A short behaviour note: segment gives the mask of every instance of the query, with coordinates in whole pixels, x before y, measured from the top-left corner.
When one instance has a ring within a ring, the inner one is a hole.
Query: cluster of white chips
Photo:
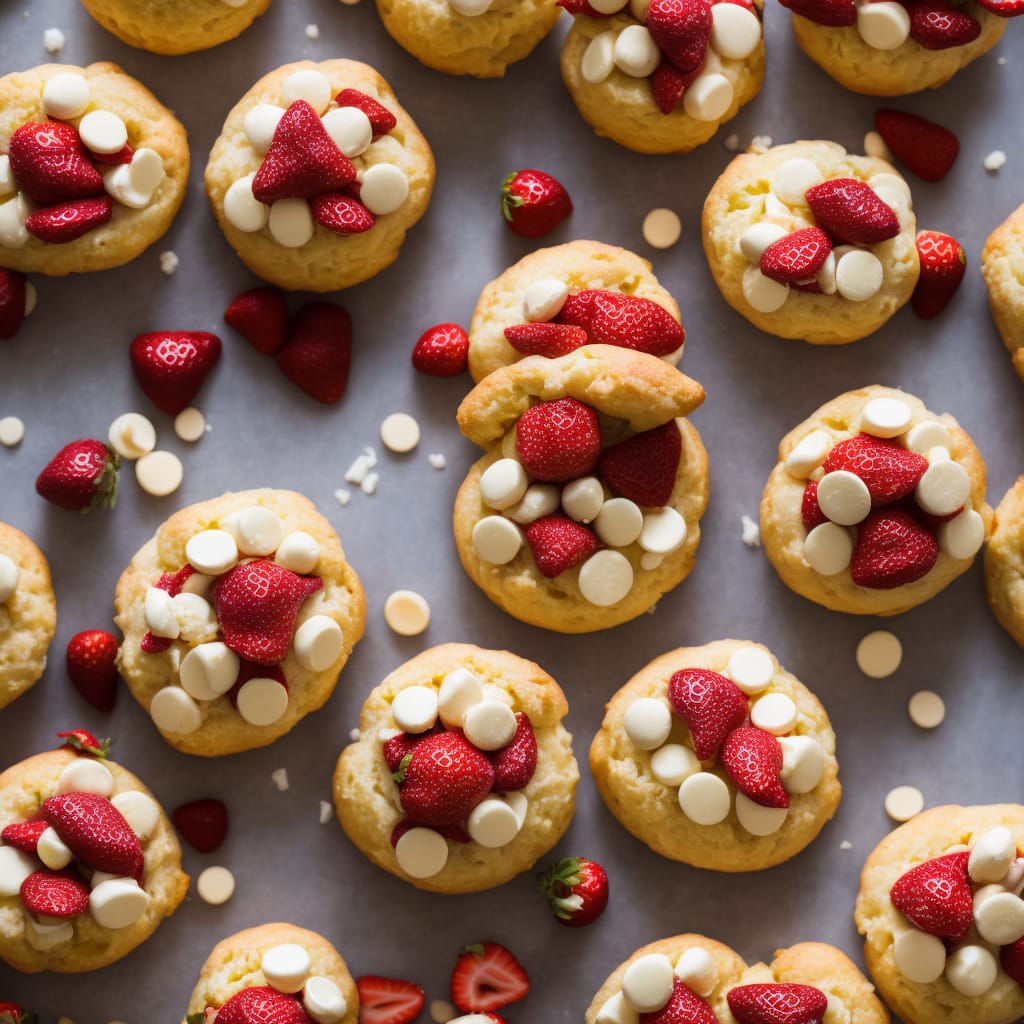
[[[636,750],[650,751],[650,771],[665,787],[678,788],[679,805],[686,817],[698,825],[707,826],[719,824],[728,816],[732,803],[729,785],[719,774],[704,768],[691,747],[679,741],[669,742],[675,724],[668,700],[663,695],[636,699],[625,712],[623,724],[626,733]],[[750,712],[751,724],[777,737],[783,752],[781,780],[788,794],[810,793],[820,782],[825,767],[825,751],[815,738],[804,735],[790,735],[799,723],[798,709],[792,699],[784,693],[771,691],[776,667],[770,655],[761,648],[751,645],[736,650],[721,673],[752,699]],[[741,792],[736,792],[735,809],[740,825],[754,836],[772,835],[784,824],[789,809],[760,806]]]

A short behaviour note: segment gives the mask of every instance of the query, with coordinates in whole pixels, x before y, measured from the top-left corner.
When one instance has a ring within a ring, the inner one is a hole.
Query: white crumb
[[[351,493],[348,491],[340,488],[335,490],[333,495],[335,499],[341,507],[347,507],[351,499]]]
[[[351,742],[359,742],[361,734],[359,728],[353,728],[349,734]]]
[[[749,516],[744,514],[741,519],[742,525],[742,542],[749,548],[755,548],[760,547],[760,533],[758,523]]]
[[[164,275],[171,276],[175,273],[180,264],[180,260],[174,251],[169,250],[160,253],[159,258],[160,269]]]
[[[286,768],[280,768],[271,773],[271,779],[276,788],[281,792],[287,791],[290,785]]]
[[[759,135],[752,138],[749,149],[757,151],[771,148],[773,140],[771,136],[763,135]]]
[[[306,37],[311,40],[315,40],[319,38],[320,32],[318,25],[312,23],[305,26],[305,33]]]
[[[319,823],[323,825],[327,824],[331,819],[333,815],[333,810],[332,805],[328,802],[320,799],[319,806]]]
[[[436,470],[444,470],[447,465],[446,456],[442,453],[432,453],[428,455],[428,459],[430,466]]]
[[[998,150],[994,150],[987,155],[983,161],[983,166],[986,171],[990,173],[998,172],[1007,162],[1007,157],[1004,151]]]
[[[47,28],[43,35],[43,44],[44,48],[48,53],[55,54],[59,52],[64,48],[66,41],[65,34],[58,28]]]
[[[1005,65],[1007,62],[1007,58],[1004,56],[999,56],[996,60],[997,65]]]
[[[847,851],[853,848],[853,844],[847,840],[843,840],[840,844],[840,850]]]
[[[737,151],[739,147],[739,137],[737,133],[732,133],[725,138],[723,144],[726,149],[731,152]]]
[[[373,496],[376,492],[380,475],[375,472],[370,472],[365,476],[360,485],[362,492],[368,496]]]

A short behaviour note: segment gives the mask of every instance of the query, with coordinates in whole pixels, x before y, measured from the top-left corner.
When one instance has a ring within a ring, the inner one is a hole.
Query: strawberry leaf
[[[400,785],[404,782],[408,768],[412,759],[412,754],[411,752],[403,756],[398,768],[393,774],[393,779],[396,785]]]

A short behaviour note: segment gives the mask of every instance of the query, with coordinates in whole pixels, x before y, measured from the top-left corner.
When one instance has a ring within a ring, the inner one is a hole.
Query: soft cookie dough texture
[[[1024,475],[1011,487],[995,510],[994,525],[985,553],[984,562],[985,581],[989,604],[1000,623],[1020,645],[1024,648]]]
[[[97,22],[127,44],[159,54],[176,55],[206,49],[235,38],[268,9],[272,0],[201,0],[82,0],[83,5]]]
[[[311,960],[311,975],[325,977],[337,985],[345,999],[347,1010],[340,1024],[356,1024],[359,1014],[358,994],[355,983],[344,960],[329,941],[317,933],[286,923],[270,923],[240,931],[219,942],[213,949],[201,969],[198,981],[190,997],[183,1022],[193,1014],[201,1014],[208,1006],[218,1009],[242,989],[268,985],[260,965],[263,955],[273,947],[284,944],[295,944],[306,950]]]
[[[72,241],[60,244],[47,243],[31,235],[25,245],[15,250],[0,246],[0,266],[55,276],[114,268],[133,260],[167,231],[184,199],[190,163],[186,131],[176,117],[148,89],[113,63],[101,62],[84,67],[50,64],[0,77],[0,153],[8,153],[11,135],[29,120],[46,121],[40,100],[46,82],[59,74],[70,72],[84,76],[90,85],[91,99],[83,115],[93,110],[105,110],[119,116],[127,126],[129,144],[135,149],[150,148],[162,157],[165,176],[152,195],[152,201],[143,209],[128,208],[115,200],[110,221]],[[81,117],[66,122],[77,127]]]
[[[990,306],[995,323],[1012,358],[1014,369],[1024,381],[1024,205],[1020,205],[999,227],[993,231],[987,240],[981,255],[981,270],[987,286]]]
[[[46,656],[56,628],[56,603],[47,560],[41,551],[30,538],[10,525],[0,522],[0,555],[5,555],[13,561],[19,572],[17,586],[6,602],[0,603],[0,708],[5,707],[34,684],[44,672],[47,660]]]
[[[580,240],[538,250],[524,257],[487,285],[480,294],[470,325],[469,369],[474,382],[478,382],[495,370],[524,358],[505,338],[505,328],[525,322],[524,303],[526,288],[535,282],[546,279],[562,281],[572,291],[600,289],[648,299],[665,308],[679,322],[680,311],[674,298],[659,283],[652,271],[650,262],[626,249],[594,241]],[[682,349],[668,357],[670,362],[678,362]]]
[[[346,288],[374,276],[397,259],[408,229],[422,217],[429,203],[435,176],[434,157],[428,144],[383,77],[367,64],[336,58],[319,63],[305,61],[284,65],[262,77],[230,111],[210,154],[205,173],[206,191],[215,216],[228,242],[248,268],[267,281],[287,289],[323,292]],[[356,89],[381,103],[397,117],[397,128],[377,141],[359,158],[371,165],[378,162],[395,164],[408,177],[409,195],[398,211],[378,217],[372,230],[343,237],[316,224],[312,239],[303,246],[291,249],[277,243],[266,229],[249,233],[238,230],[226,219],[223,206],[225,193],[236,180],[258,170],[264,159],[251,145],[244,131],[244,115],[257,104],[283,105],[282,86],[291,75],[302,70],[318,70],[330,80],[333,97],[344,89]]]
[[[45,970],[63,973],[77,973],[98,969],[119,960],[148,938],[164,918],[172,914],[186,895],[190,878],[181,871],[181,849],[171,824],[161,807],[159,820],[152,834],[143,844],[145,856],[142,886],[150,898],[147,910],[133,925],[114,930],[101,927],[87,911],[72,919],[74,937],[71,943],[46,951],[38,951],[29,945],[25,932],[24,910],[18,896],[0,897],[0,957],[16,970],[31,974]],[[0,830],[11,823],[35,817],[43,801],[56,793],[59,776],[64,768],[82,757],[66,747],[36,755],[12,766],[0,775]],[[157,800],[140,779],[113,761],[104,760],[114,779],[113,795],[129,791],[137,791]]]
[[[743,291],[744,270],[753,265],[740,250],[740,240],[746,229],[761,220],[772,177],[781,165],[792,158],[804,158],[815,164],[825,179],[851,177],[866,181],[876,174],[900,175],[889,163],[876,158],[851,155],[836,143],[825,141],[801,141],[745,153],[733,158],[716,182],[704,203],[702,219],[703,246],[715,283],[730,306],[761,330],[779,337],[801,339],[813,344],[834,345],[853,342],[877,330],[910,298],[919,276],[919,259],[916,246],[916,219],[910,206],[895,210],[900,222],[900,234],[869,249],[883,263],[884,277],[880,290],[867,301],[856,302],[829,295],[791,290],[785,303],[776,312],[761,313],[746,301]],[[808,226],[802,222],[791,229]]]
[[[930,985],[911,982],[896,966],[893,950],[894,937],[910,926],[888,898],[891,887],[905,872],[928,860],[941,856],[951,845],[970,843],[971,837],[998,826],[1006,827],[1015,836],[1018,848],[1024,847],[1024,806],[1014,804],[963,807],[954,805],[936,807],[921,813],[886,836],[867,859],[862,872],[855,913],[856,928],[865,938],[865,961],[881,995],[906,1024],[1010,1024],[1024,1017],[1024,990],[1001,969],[993,986],[980,997],[967,997],[956,990],[943,975]]]
[[[191,537],[202,530],[216,528],[227,516],[253,506],[267,507],[281,518],[284,532],[304,531],[316,538],[321,554],[314,573],[323,579],[323,588],[302,605],[295,628],[312,615],[323,614],[335,619],[343,632],[343,648],[335,663],[320,673],[301,667],[291,650],[281,666],[289,683],[289,701],[284,715],[270,725],[258,726],[245,722],[226,695],[200,705],[205,719],[197,731],[187,734],[161,733],[169,744],[182,752],[204,756],[218,756],[264,746],[290,731],[305,715],[320,708],[332,694],[340,673],[365,627],[365,598],[359,578],[347,562],[338,535],[309,499],[293,491],[261,489],[231,493],[181,509],[162,524],[154,537],[138,551],[118,582],[115,598],[115,622],[125,635],[118,657],[119,669],[136,700],[147,710],[155,694],[166,685],[177,684],[182,641],[176,641],[165,654],[147,654],[140,649],[140,642],[147,631],[144,608],[146,592],[163,573],[176,571],[186,564],[185,546]]]
[[[558,685],[539,665],[505,651],[486,650],[472,645],[451,643],[429,649],[395,670],[371,692],[363,706],[359,721],[360,740],[344,749],[338,761],[332,784],[337,817],[349,838],[371,862],[421,889],[448,894],[474,892],[499,886],[529,868],[558,843],[571,821],[579,769],[571,748],[571,736],[560,723],[568,712],[566,697]],[[448,861],[440,873],[428,878],[412,879],[402,871],[390,841],[391,832],[403,815],[397,800],[398,792],[382,754],[381,730],[395,728],[390,707],[396,695],[406,687],[441,681],[450,670],[468,668],[481,682],[503,690],[514,711],[522,711],[529,717],[538,745],[537,769],[523,793],[529,802],[526,818],[517,836],[504,847],[488,849],[475,842],[463,843],[448,842]]]

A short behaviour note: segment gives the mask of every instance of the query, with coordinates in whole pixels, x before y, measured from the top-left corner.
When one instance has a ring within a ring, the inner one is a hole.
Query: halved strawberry
[[[818,482],[811,480],[806,483],[801,502],[801,518],[805,527],[809,530],[827,521],[827,518],[821,509],[817,496]]]
[[[909,36],[926,50],[942,50],[965,45],[977,38],[981,32],[981,25],[974,17],[941,0],[905,0],[904,4],[910,16]]]
[[[762,275],[778,282],[789,284],[799,283],[813,278],[822,267],[833,247],[828,235],[818,227],[806,227],[791,233],[769,245],[761,255],[759,264]]]
[[[204,331],[159,331],[140,334],[130,344],[130,358],[132,369],[142,390],[160,410],[170,415],[176,415],[190,405],[221,356],[221,342],[217,336]]]
[[[484,942],[466,947],[457,960],[451,976],[452,999],[457,1008],[468,1013],[484,1013],[498,1009],[524,998],[529,993],[530,981],[525,969],[507,948],[497,942]]]
[[[591,344],[606,344],[631,349],[660,357],[674,352],[684,346],[685,330],[667,310],[649,299],[601,289],[590,289],[569,294],[555,321],[581,327],[587,332]]]
[[[673,989],[668,1002],[661,1010],[639,1014],[639,1024],[717,1024],[718,1019],[708,1004],[695,993],[679,977],[673,980]]]
[[[730,679],[714,671],[695,668],[687,668],[674,673],[668,685],[668,699],[673,711],[685,721],[690,730],[696,755],[701,761],[714,758],[728,734],[746,724],[749,708],[747,697]]]
[[[424,989],[408,981],[378,976],[363,976],[356,979],[359,1001],[359,1024],[409,1024],[417,1018],[425,1003]]]
[[[172,814],[172,820],[179,833],[192,847],[202,853],[212,853],[221,846],[227,834],[229,821],[227,807],[221,800],[212,798],[202,798],[179,806]]]
[[[108,196],[72,200],[39,209],[30,214],[25,223],[25,227],[28,232],[43,241],[52,244],[64,244],[75,240],[108,222],[113,214],[113,200]]]
[[[41,815],[54,829],[76,858],[94,869],[121,876],[134,876],[142,869],[143,855],[138,838],[120,811],[106,798],[93,793],[81,792],[70,792],[47,798],[41,806]]]
[[[553,322],[536,322],[514,325],[505,329],[505,337],[515,350],[524,354],[535,354],[550,358],[556,358],[569,353],[589,343],[587,332],[582,328],[571,325]]]
[[[346,309],[330,302],[314,301],[303,306],[295,315],[285,343],[276,356],[277,365],[282,374],[312,398],[324,404],[333,404],[341,398],[346,388],[351,363],[352,329],[351,317]]]
[[[493,790],[500,792],[519,791],[527,786],[536,771],[538,751],[536,737],[529,717],[523,712],[516,712],[517,728],[512,740],[504,747],[487,755],[494,769]]]
[[[224,314],[224,321],[241,334],[259,353],[274,356],[284,344],[288,326],[288,309],[283,291],[272,287],[260,287],[240,293],[231,303]]]
[[[596,465],[600,454],[600,436],[597,416],[593,409],[570,397],[541,402],[526,410],[520,417],[516,427],[516,451],[525,469],[534,479],[549,482],[564,482],[586,474]]]
[[[315,197],[309,202],[314,220],[323,227],[341,236],[365,232],[371,229],[375,223],[375,218],[365,206],[357,199],[341,192],[332,192]]]
[[[872,589],[892,589],[918,580],[931,570],[938,558],[939,549],[935,536],[909,512],[898,508],[873,510],[859,526],[856,540],[850,563],[851,578],[856,585]]]
[[[602,456],[598,465],[598,471],[610,487],[618,494],[644,506],[660,507],[668,503],[675,487],[681,454],[681,435],[674,419],[661,426],[635,435],[607,449]]]
[[[780,3],[794,13],[822,26],[835,27],[849,27],[856,24],[857,16],[857,6],[855,0],[780,0]]]
[[[217,1024],[310,1024],[310,1020],[296,997],[281,993],[269,986],[253,986],[241,990],[231,997],[216,1012]]]
[[[895,213],[866,182],[852,178],[832,178],[811,187],[805,192],[805,198],[818,226],[828,233],[834,242],[865,245],[874,245],[896,236],[900,229],[899,220]]]
[[[890,891],[890,898],[894,906],[915,925],[930,934],[941,938],[959,941],[967,935],[973,923],[973,903],[971,883],[967,867],[970,854],[964,851],[941,856],[920,864],[906,872],[894,883]]]
[[[1013,943],[1003,946],[1000,952],[1000,964],[1004,972],[1021,986],[1024,987],[1024,936]]]
[[[894,441],[878,438],[864,432],[834,444],[823,465],[825,472],[848,471],[859,477],[867,487],[874,507],[888,505],[912,493],[928,467],[927,459],[916,453],[909,451]]]
[[[89,907],[89,890],[75,868],[68,868],[61,871],[38,870],[29,875],[22,883],[20,890],[21,901],[29,912],[49,917],[69,918],[85,912]]]
[[[733,987],[726,995],[729,1007],[738,1024],[820,1024],[828,1008],[828,997],[816,987],[800,984],[761,983]]]
[[[783,808],[789,807],[790,800],[781,780],[782,748],[775,736],[751,725],[734,729],[725,740],[721,748],[720,759],[724,769],[738,789],[756,803],[766,807]]]
[[[344,89],[336,95],[335,100],[339,107],[355,107],[363,111],[369,119],[374,139],[392,131],[397,126],[397,119],[393,113],[377,100],[364,93],[354,89]]]
[[[545,578],[555,578],[562,573],[579,565],[597,550],[599,545],[595,534],[584,526],[562,515],[553,514],[542,518],[528,525],[526,529],[526,538],[538,569]]]
[[[26,313],[26,276],[18,271],[0,267],[0,339],[8,339],[14,337],[24,320]]]
[[[911,297],[911,302],[915,312],[921,319],[931,319],[941,313],[959,288],[966,270],[966,259],[963,248],[957,240],[951,236],[937,231],[920,231],[917,236],[916,242],[920,263],[920,276]]]
[[[30,122],[21,125],[10,137],[8,153],[12,172],[19,188],[32,201],[43,206],[56,204],[78,199],[104,195],[103,179],[90,161],[77,131],[73,126],[58,121]]]
[[[6,844],[27,853],[34,854],[37,848],[39,838],[49,826],[45,820],[37,819],[36,820],[17,822],[7,825],[0,833],[0,838]]]
[[[941,180],[950,170],[959,153],[960,145],[955,134],[943,126],[910,113],[893,109],[881,109],[875,112],[875,126],[893,155],[911,171],[925,180],[933,182]]]
[[[687,89],[704,68],[703,62],[688,72],[681,71],[668,60],[663,60],[650,77],[650,82],[654,101],[660,111],[667,115],[673,112]]]

